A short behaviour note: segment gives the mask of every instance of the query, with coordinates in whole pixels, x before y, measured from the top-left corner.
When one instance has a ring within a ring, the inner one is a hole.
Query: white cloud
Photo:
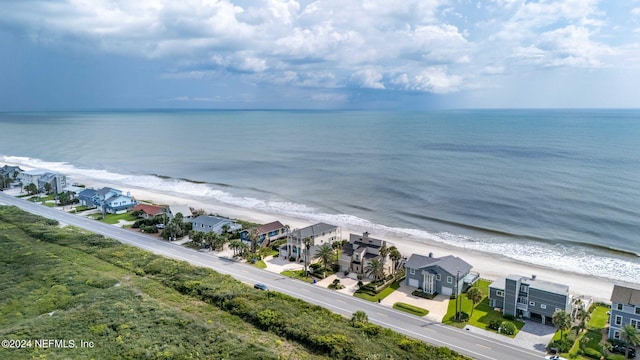
[[[365,0],[361,1],[313,0],[304,1],[286,0],[235,1],[229,0],[98,0],[36,1],[4,0],[0,26],[11,28],[46,46],[81,49],[161,60],[167,64],[164,78],[218,79],[230,73],[250,84],[264,83],[326,89],[356,87],[376,89],[446,93],[477,87],[498,75],[507,76],[526,66],[533,72],[540,68],[561,67],[599,68],[622,62],[617,59],[635,48],[629,44],[613,45],[606,42],[607,11],[599,0],[492,0],[482,1],[422,0]],[[630,14],[639,16],[640,8],[635,7]]]

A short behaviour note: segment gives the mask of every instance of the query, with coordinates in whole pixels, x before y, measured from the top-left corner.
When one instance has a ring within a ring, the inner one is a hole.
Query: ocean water
[[[524,262],[623,281],[640,282],[640,110],[463,110],[428,112],[250,111],[163,111],[47,113],[0,113],[0,160],[59,171],[71,177],[82,175],[137,186],[200,197],[209,201],[331,223],[383,236],[424,241],[426,254],[434,241],[474,251],[493,253]]]

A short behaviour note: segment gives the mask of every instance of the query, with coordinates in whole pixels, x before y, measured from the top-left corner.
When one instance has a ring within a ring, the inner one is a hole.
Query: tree
[[[306,277],[308,274],[308,270],[309,252],[311,245],[312,247],[312,242],[311,238],[306,237],[308,238],[303,239],[303,242],[305,246],[304,252],[305,250],[304,259],[304,273]]]
[[[36,185],[32,183],[29,183],[25,188],[25,189],[29,195],[34,195],[38,193],[39,191]]]
[[[44,186],[45,193],[48,195],[49,193],[50,195],[52,191],[52,187],[50,183],[45,183]]]
[[[570,329],[571,325],[571,318],[569,314],[565,311],[563,310],[558,310],[553,313],[552,318],[552,322],[556,328],[560,331],[561,336],[561,340],[563,337],[563,331]]]
[[[232,240],[229,245],[229,247],[233,250],[234,256],[238,255],[238,251],[239,251],[243,244],[241,240],[239,240],[235,239],[237,240]]]
[[[341,250],[343,249],[345,244],[346,244],[347,240],[342,240],[338,241],[334,241],[332,244],[332,247],[335,253],[336,257],[336,262],[339,263],[340,259]]]
[[[467,291],[466,296],[467,298],[472,301],[474,306],[472,307],[471,312],[471,317],[472,315],[475,307],[482,299],[484,295],[483,294],[481,289],[477,287],[472,287]]]
[[[205,233],[198,231],[192,230],[191,232],[190,230],[189,236],[190,240],[196,245],[198,246],[202,246],[204,242],[205,234]]]
[[[256,254],[258,245],[259,239],[259,234],[257,228],[251,228],[248,233],[248,237],[250,241],[251,245],[251,252]]]
[[[394,275],[399,262],[402,257],[402,256],[398,249],[394,246],[393,246],[389,248],[390,252],[389,255],[393,263],[392,264],[393,268],[392,270]]]
[[[632,346],[636,346],[640,344],[640,334],[634,325],[628,324],[621,328],[620,333],[620,339],[626,344],[625,359],[627,359],[629,354],[629,348]]]
[[[580,320],[578,328],[576,335],[580,332],[586,328],[586,323],[590,320],[591,316],[590,312],[582,308],[578,308],[580,309],[577,312],[576,317]]]
[[[365,268],[365,272],[369,277],[373,276],[374,280],[374,281],[378,281],[382,279],[384,279],[385,275],[384,270],[384,264],[378,258],[374,258],[369,262]]]
[[[324,273],[323,276],[327,276],[326,275],[327,268],[333,257],[334,253],[332,247],[327,244],[323,244],[317,251],[314,257],[315,258],[319,258],[323,264],[324,269]]]

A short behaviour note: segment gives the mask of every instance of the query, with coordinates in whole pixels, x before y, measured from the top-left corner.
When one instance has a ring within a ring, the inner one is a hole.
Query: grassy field
[[[0,207],[0,308],[0,338],[5,339],[50,339],[92,342],[94,347],[0,349],[1,359],[89,359],[337,359],[395,358],[410,359],[467,359],[447,349],[434,347],[371,324],[363,328],[354,326],[350,321],[325,309],[276,292],[256,290],[228,276],[149,253],[88,232],[70,227],[58,228],[55,223],[21,211],[14,207]]]
[[[424,316],[428,315],[429,311],[429,310],[418,307],[413,305],[400,302],[398,302],[393,305],[393,309],[397,309],[414,315],[420,316]]]
[[[384,289],[377,293],[370,291],[366,291],[365,287],[356,291],[353,295],[359,298],[373,302],[377,302],[387,297],[401,286],[403,279],[400,279]]]

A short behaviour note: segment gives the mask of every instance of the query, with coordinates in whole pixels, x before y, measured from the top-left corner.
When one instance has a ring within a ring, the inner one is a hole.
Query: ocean
[[[447,244],[474,252],[485,252],[536,265],[640,284],[640,110],[455,110],[424,112],[306,111],[177,111],[54,112],[44,113],[0,113],[0,161],[63,172],[73,181],[74,176],[88,176],[122,184],[199,197],[207,201],[254,209],[277,215],[288,215],[369,232],[374,236],[424,241],[426,254],[431,243]]]

